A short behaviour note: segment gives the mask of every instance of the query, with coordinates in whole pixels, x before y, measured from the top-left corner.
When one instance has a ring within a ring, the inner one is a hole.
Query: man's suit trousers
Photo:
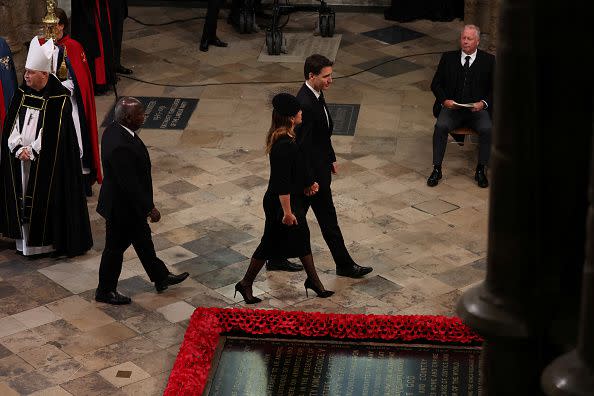
[[[167,276],[169,272],[163,261],[157,257],[152,240],[150,228],[146,220],[132,221],[128,222],[110,221],[106,221],[106,234],[105,247],[102,255],[99,272],[99,284],[98,289],[102,292],[108,292],[115,291],[122,267],[123,255],[127,248],[132,244],[147,274],[152,282],[158,281],[163,279]]]
[[[338,223],[336,210],[333,201],[331,187],[320,187],[319,192],[305,200],[305,209],[306,213],[310,206],[311,206],[320,227],[323,237],[329,248],[337,268],[343,268],[352,266],[354,262],[348,252]]]

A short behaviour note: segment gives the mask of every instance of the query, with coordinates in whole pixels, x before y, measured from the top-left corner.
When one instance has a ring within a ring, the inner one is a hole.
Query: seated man
[[[492,103],[493,86],[495,59],[493,55],[478,49],[480,34],[479,28],[473,25],[465,25],[462,31],[460,41],[462,51],[451,51],[443,54],[432,82],[431,87],[436,99],[433,110],[434,115],[437,119],[433,136],[433,170],[427,181],[427,186],[434,187],[442,177],[441,166],[445,152],[449,132],[461,126],[469,127],[478,132],[479,136],[479,154],[475,177],[479,187],[484,188],[488,186],[488,182],[485,170],[490,154],[492,124],[490,115],[487,109]]]

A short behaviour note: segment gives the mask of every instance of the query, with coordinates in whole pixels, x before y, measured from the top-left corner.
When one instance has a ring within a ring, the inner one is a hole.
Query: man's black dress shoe
[[[336,273],[338,276],[342,276],[354,278],[358,278],[370,273],[374,269],[371,267],[366,267],[360,266],[354,263],[353,264],[344,268],[341,267],[336,269]]]
[[[116,73],[129,75],[132,74],[133,74],[133,70],[127,68],[120,65],[120,66],[117,67],[116,72]]]
[[[486,175],[485,169],[483,165],[478,165],[475,174],[475,180],[476,180],[479,187],[484,188],[488,187],[489,184]]]
[[[294,272],[303,270],[303,266],[298,263],[294,263],[286,259],[275,259],[271,260],[266,260],[266,269],[269,271],[285,271]]]
[[[107,293],[103,292],[96,291],[95,297],[95,301],[115,305],[123,305],[131,303],[131,299],[128,297],[121,294],[116,291],[108,292]]]
[[[437,168],[435,166],[432,172],[427,181],[427,185],[431,187],[433,187],[437,185],[439,180],[443,177],[442,176],[441,168]]]
[[[155,282],[155,287],[157,291],[157,292],[161,292],[167,289],[169,285],[174,285],[180,283],[186,279],[189,275],[189,272],[185,272],[178,275],[175,275],[171,273],[168,274],[165,279]]]
[[[214,38],[216,39],[210,40],[209,39],[208,44],[211,45],[218,47],[227,47],[228,45],[228,43],[222,41],[217,37]]]

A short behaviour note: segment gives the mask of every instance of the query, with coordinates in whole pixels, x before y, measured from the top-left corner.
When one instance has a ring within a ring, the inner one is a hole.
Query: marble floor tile
[[[150,375],[132,362],[125,362],[125,363],[102,370],[99,373],[102,377],[118,388],[131,384],[150,377]]]
[[[54,386],[54,387],[43,389],[36,392],[30,394],[30,396],[70,396],[71,394],[59,386]]]
[[[41,390],[51,387],[53,385],[51,381],[44,375],[36,371],[31,371],[20,376],[12,378],[8,381],[8,385],[15,390],[20,394],[30,394],[35,392]]]
[[[28,328],[32,328],[52,322],[53,322],[62,318],[51,311],[45,307],[38,307],[33,309],[26,311],[21,312],[12,316],[13,318],[22,323]]]
[[[33,371],[35,368],[20,357],[14,354],[1,359],[0,360],[0,381],[5,381],[11,378],[19,376]]]
[[[36,348],[23,351],[18,354],[21,358],[34,367],[38,368],[52,364],[55,364],[70,359],[70,356],[65,353],[54,345],[50,344],[46,344]]]
[[[17,354],[23,351],[40,347],[46,344],[47,340],[43,337],[31,330],[25,330],[0,338],[0,358],[3,357],[8,356],[11,352]]]
[[[17,320],[13,317],[7,316],[9,317],[0,318],[0,337],[5,337],[17,333],[26,329],[27,327],[26,325]]]
[[[123,395],[123,393],[97,373],[93,373],[82,377],[72,380],[60,385],[64,389],[72,395],[87,395],[91,396],[114,395]]]
[[[172,353],[165,349],[154,352],[146,354],[140,358],[136,359],[133,363],[152,376],[155,376],[162,373],[169,373],[173,366],[176,358],[176,354]]]
[[[160,313],[169,321],[173,323],[179,322],[188,319],[194,311],[195,308],[191,305],[184,301],[180,301],[175,303],[164,306],[157,309],[156,311]]]
[[[60,316],[76,327],[84,331],[87,331],[110,323],[115,320],[104,313],[104,312],[96,308],[92,304],[77,296],[71,296],[47,305],[48,308],[56,314]]]

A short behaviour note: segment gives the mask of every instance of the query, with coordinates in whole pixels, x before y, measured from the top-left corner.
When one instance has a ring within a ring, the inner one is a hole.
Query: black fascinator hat
[[[300,110],[300,105],[297,99],[293,95],[286,93],[279,93],[273,97],[272,102],[273,107],[275,111],[279,114],[283,116],[287,116],[291,117],[296,115]]]

